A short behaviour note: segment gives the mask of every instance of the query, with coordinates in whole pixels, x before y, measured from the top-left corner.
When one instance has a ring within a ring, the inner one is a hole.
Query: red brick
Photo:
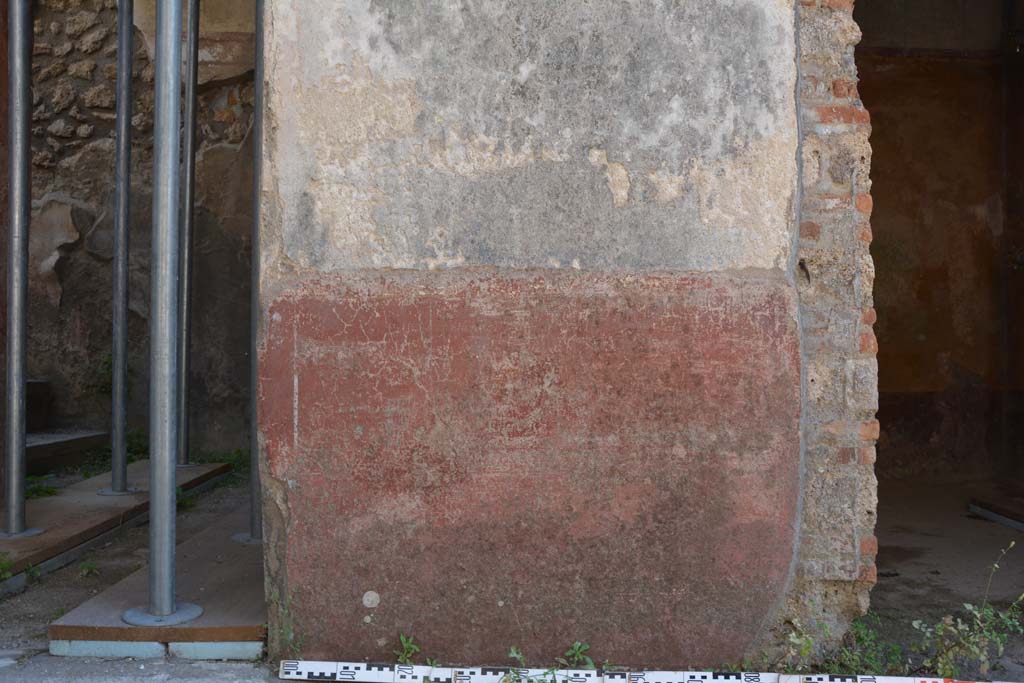
[[[868,446],[866,447],[861,447],[857,449],[859,465],[873,465],[876,461],[876,449],[872,446]]]
[[[859,240],[868,244],[871,244],[873,240],[873,233],[870,222],[865,221],[860,224],[858,230],[858,234],[857,236]]]
[[[840,464],[849,464],[853,462],[855,457],[855,449],[848,447],[846,448],[840,448],[838,452],[838,460]]]
[[[860,541],[860,552],[861,556],[869,556],[873,557],[878,555],[878,541],[876,537],[872,535],[872,536],[863,537]]]
[[[877,567],[873,564],[861,566],[857,581],[865,583],[873,585],[877,583]]]
[[[822,123],[857,124],[870,124],[870,115],[868,111],[862,107],[849,105],[841,105],[839,106],[821,106],[816,109],[818,120]]]
[[[830,9],[843,11],[852,12],[854,7],[854,0],[822,0],[822,6]]]
[[[823,424],[822,427],[826,432],[836,436],[845,436],[849,434],[853,431],[851,424],[845,421],[832,421]]]
[[[859,430],[859,438],[863,441],[873,441],[878,439],[880,434],[880,424],[878,420],[871,420],[861,424]]]
[[[862,316],[862,322],[867,325],[874,325],[877,320],[877,314],[875,308],[868,308],[863,311]]]
[[[805,239],[817,241],[820,237],[821,231],[821,225],[817,223],[808,221],[800,224],[800,238]]]
[[[862,331],[860,337],[859,350],[861,353],[874,355],[878,353],[878,344],[876,336],[872,330],[868,329],[869,330]]]
[[[853,81],[841,79],[833,80],[832,87],[832,91],[835,96],[841,98],[853,98],[857,97],[857,83]]]
[[[871,214],[873,209],[873,197],[869,194],[858,194],[855,200],[855,206],[858,211],[865,214]]]

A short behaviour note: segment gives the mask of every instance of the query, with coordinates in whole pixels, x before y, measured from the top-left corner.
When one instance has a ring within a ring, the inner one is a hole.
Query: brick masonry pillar
[[[805,465],[800,545],[794,579],[774,627],[764,632],[763,647],[785,642],[796,619],[821,644],[837,643],[852,619],[867,610],[869,592],[876,579],[877,542],[874,537],[876,504],[875,443],[878,437],[877,342],[873,331],[876,315],[873,306],[874,267],[869,248],[871,242],[870,115],[859,98],[854,50],[862,35],[853,18],[853,0],[799,0],[798,12],[800,47],[801,185],[802,195],[797,259],[802,343],[805,373],[804,431]]]

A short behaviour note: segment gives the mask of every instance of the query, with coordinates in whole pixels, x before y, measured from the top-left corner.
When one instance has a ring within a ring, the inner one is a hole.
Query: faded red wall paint
[[[291,625],[300,625],[304,657],[389,659],[398,632],[415,633],[426,654],[447,662],[504,662],[509,645],[520,645],[532,660],[548,662],[576,638],[619,665],[708,665],[740,658],[783,591],[791,564],[799,477],[800,362],[793,290],[784,281],[751,281],[719,276],[624,276],[555,273],[511,274],[460,272],[337,277],[299,286],[270,305],[261,361],[260,414],[269,471],[287,490],[287,540],[275,585],[284,586]],[[381,594],[379,608],[365,609],[361,597],[369,590]]]

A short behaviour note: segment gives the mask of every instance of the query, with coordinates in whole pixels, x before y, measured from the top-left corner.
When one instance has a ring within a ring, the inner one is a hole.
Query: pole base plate
[[[0,540],[9,540],[25,538],[36,536],[41,534],[46,530],[42,528],[30,528],[18,533],[0,532]]]
[[[260,545],[264,542],[262,538],[255,538],[248,532],[239,532],[231,536],[232,541],[245,545]]]
[[[118,496],[133,495],[141,492],[141,489],[131,487],[123,491],[115,491],[110,488],[105,488],[97,491],[97,495],[106,496]]]
[[[198,605],[190,603],[175,603],[176,610],[172,614],[164,616],[156,616],[151,614],[146,606],[128,609],[122,616],[122,621],[130,625],[153,627],[177,625],[191,621],[202,615],[204,609]]]

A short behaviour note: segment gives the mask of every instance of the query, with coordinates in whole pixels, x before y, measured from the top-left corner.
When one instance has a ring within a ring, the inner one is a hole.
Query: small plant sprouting
[[[88,451],[84,462],[76,468],[69,470],[69,472],[75,472],[83,478],[87,479],[102,473],[109,472],[111,456],[111,448],[108,446]],[[126,436],[127,462],[131,463],[148,458],[148,437],[145,432],[135,429],[129,429]]]
[[[179,511],[184,511],[189,510],[195,507],[196,501],[194,496],[186,494],[184,490],[180,487],[177,487],[176,492],[176,509]]]
[[[4,552],[0,552],[0,581],[7,580],[13,576],[13,562],[9,559],[9,555]]]
[[[508,657],[517,663],[518,668],[525,669],[526,668],[525,658],[521,650],[516,646],[512,646],[509,650]]]
[[[440,666],[438,662],[435,658],[426,658],[426,663],[428,666],[436,668]]]
[[[575,641],[568,649],[563,657],[557,659],[558,663],[568,669],[592,669],[596,668],[593,660],[590,656],[586,654],[590,649],[589,645],[580,641]]]
[[[26,577],[29,583],[34,582],[39,580],[41,576],[41,569],[37,566],[33,564],[28,564],[25,570]]]
[[[876,628],[880,625],[880,616],[870,611],[867,615],[853,621],[848,632],[844,635],[842,644],[829,660],[823,663],[822,668],[839,675],[861,675],[865,674],[907,677],[912,673],[909,659],[899,644],[886,642]]]
[[[99,575],[100,571],[94,560],[85,560],[79,564],[78,577],[85,578]]]
[[[276,605],[279,615],[277,625],[275,629],[277,642],[286,649],[291,659],[302,659],[303,634],[297,630],[291,610],[291,598],[288,594],[282,599],[276,599],[277,592],[273,592],[270,597],[271,604]]]
[[[44,477],[32,476],[27,476],[26,480],[25,499],[35,499],[53,496],[58,493],[58,489],[55,487],[46,483]]]
[[[514,645],[509,648],[509,658],[516,662],[516,666],[520,669],[526,669],[526,657],[522,655],[522,651]]]
[[[815,641],[813,635],[806,630],[799,619],[794,618],[786,622],[790,630],[786,642],[786,648],[779,658],[773,663],[766,663],[769,670],[779,670],[784,673],[791,674],[797,674],[809,672],[813,667],[813,657],[815,650]]]
[[[414,641],[414,636],[407,636],[403,633],[399,633],[400,649],[393,650],[399,664],[403,664],[410,665],[414,663],[414,657],[419,653],[421,649]]]
[[[556,667],[552,666],[539,675],[529,676],[526,672],[527,667],[525,657],[520,649],[516,645],[509,648],[508,657],[514,661],[516,666],[504,675],[501,683],[556,683],[557,678]]]
[[[523,676],[522,671],[527,668],[524,653],[516,646],[511,646],[508,653],[508,657],[514,661],[515,665],[512,670],[506,673],[502,678],[501,683],[531,683],[528,678]]]

